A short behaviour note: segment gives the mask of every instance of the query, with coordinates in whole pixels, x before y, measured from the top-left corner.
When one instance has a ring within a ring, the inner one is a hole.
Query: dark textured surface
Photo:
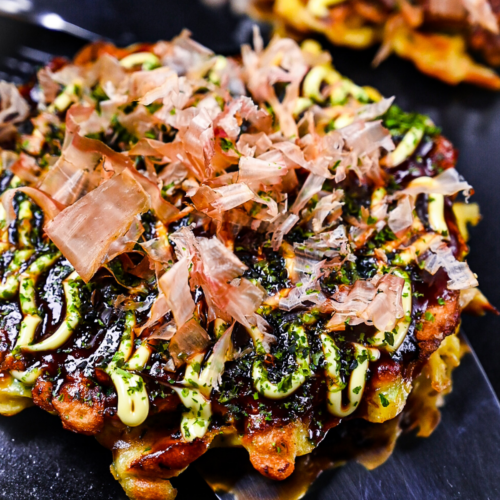
[[[2,417],[0,421],[0,452],[1,456],[0,475],[0,499],[65,499],[69,500],[111,498],[118,500],[127,499],[117,482],[113,481],[109,471],[111,453],[103,449],[94,439],[64,431],[59,420],[37,408],[31,408],[12,418]]]
[[[0,417],[0,499],[10,500],[126,500],[127,498],[119,484],[112,477],[109,468],[112,460],[111,453],[98,444],[94,438],[76,434],[63,430],[59,419],[33,406],[12,418]],[[207,485],[192,471],[186,476],[172,481],[179,489],[178,500],[192,500],[195,494],[199,500],[214,497]]]
[[[384,465],[371,474],[355,463],[324,474],[316,484],[308,498],[329,499],[397,499],[404,498],[425,499],[456,498],[473,499],[500,498],[500,479],[496,471],[500,456],[500,413],[497,401],[478,365],[469,356],[455,375],[455,389],[443,411],[443,423],[428,441],[405,436],[398,444],[395,455]],[[500,305],[500,225],[497,220],[500,209],[499,183],[500,177],[500,95],[469,86],[449,87],[417,73],[410,64],[392,58],[375,71],[369,68],[372,53],[359,53],[333,48],[332,52],[337,68],[360,84],[374,85],[386,95],[397,95],[397,104],[406,109],[428,113],[460,150],[459,169],[476,189],[474,200],[480,202],[484,219],[478,228],[472,229],[473,245],[469,260],[472,268],[479,276],[481,287],[495,305]],[[111,455],[90,438],[63,431],[57,419],[35,408],[13,418],[0,420],[0,499],[123,499],[124,495],[109,473]],[[35,0],[39,12],[55,11],[68,21],[123,44],[141,40],[169,39],[185,27],[191,29],[195,38],[219,52],[234,53],[240,43],[248,41],[252,22],[240,17],[232,18],[227,9],[199,9],[196,1],[150,0],[139,3],[128,0],[82,0],[78,2]],[[78,39],[0,18],[0,77],[23,81],[52,54],[71,56],[82,44]],[[500,365],[497,354],[500,350],[500,319],[493,316],[482,318],[465,318],[464,323],[470,339],[496,391],[500,394]],[[178,479],[179,499],[214,498],[193,471]]]

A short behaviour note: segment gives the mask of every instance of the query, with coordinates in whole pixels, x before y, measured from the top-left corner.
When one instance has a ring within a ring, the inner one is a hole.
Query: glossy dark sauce
[[[48,272],[39,279],[36,288],[41,309],[45,312],[42,325],[37,334],[35,341],[41,341],[45,337],[54,333],[64,318],[66,311],[66,306],[62,283],[65,278],[74,270],[67,259],[61,258],[54,264]]]
[[[12,181],[13,175],[10,171],[6,170],[4,170],[0,175],[0,192],[4,192],[8,187],[11,181]]]
[[[453,147],[451,143],[441,136],[431,137],[424,135],[424,137],[414,153],[404,162],[400,165],[390,170],[392,176],[393,182],[402,188],[404,188],[413,180],[419,177],[424,176],[434,177],[447,168],[454,167],[457,159],[457,152]],[[396,145],[399,141],[395,140]]]

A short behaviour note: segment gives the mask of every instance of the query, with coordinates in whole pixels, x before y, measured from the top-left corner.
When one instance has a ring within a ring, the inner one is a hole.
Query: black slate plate
[[[399,441],[394,456],[379,469],[369,473],[355,463],[323,474],[307,495],[307,499],[458,498],[475,499],[500,498],[500,481],[496,469],[500,452],[500,409],[496,398],[477,360],[469,355],[455,375],[455,391],[448,397],[441,425],[431,438],[423,440],[408,435]],[[476,199],[481,203],[484,219],[480,227],[472,231],[474,242],[470,260],[471,266],[479,275],[482,287],[494,304],[500,304],[499,274],[500,244],[500,226],[497,221],[500,205],[497,189],[500,172],[496,165],[500,154],[500,95],[467,86],[451,88],[417,73],[409,63],[391,59],[375,72],[368,67],[373,53],[358,53],[336,48],[331,49],[337,68],[358,83],[375,85],[386,95],[396,95],[398,104],[404,108],[430,114],[462,152],[458,168],[476,188]],[[84,42],[80,39],[18,21],[24,17],[32,22],[54,11],[72,25],[84,27],[89,38],[95,33],[123,44],[141,40],[169,39],[185,27],[190,28],[196,39],[221,53],[236,53],[241,43],[249,41],[252,22],[242,16],[233,16],[227,8],[210,9],[193,0],[149,0],[139,4],[130,0],[81,0],[77,3],[60,0],[37,0],[17,3],[33,7],[15,14],[15,18],[0,19],[0,78],[23,81],[53,55],[71,56]],[[100,447],[93,439],[63,431],[57,419],[36,409],[29,409],[17,417],[0,420],[0,497],[7,499],[125,499],[124,494],[109,473],[110,453]],[[500,389],[500,365],[497,360],[500,347],[500,338],[495,335],[500,325],[500,319],[491,317],[465,320],[471,343],[476,349],[498,393]],[[173,483],[179,488],[179,499],[207,499],[215,497],[192,468]]]

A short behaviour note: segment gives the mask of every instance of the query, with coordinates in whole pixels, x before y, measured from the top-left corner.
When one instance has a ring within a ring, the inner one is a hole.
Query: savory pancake
[[[104,43],[89,45],[72,61],[56,60],[38,72],[38,82],[19,88],[1,81],[1,149],[0,304],[0,413],[10,416],[33,404],[58,416],[67,430],[94,436],[114,453],[112,472],[130,498],[175,498],[170,480],[213,446],[243,446],[255,468],[265,476],[280,480],[293,474],[296,458],[312,452],[330,429],[354,418],[380,424],[400,416],[413,387],[435,398],[420,405],[432,419],[421,432],[428,435],[440,419],[433,400],[450,389],[450,369],[459,363],[460,345],[455,335],[464,306],[482,312],[491,307],[477,289],[478,282],[466,263],[466,221],[479,218],[474,207],[454,200],[471,195],[471,186],[455,171],[456,151],[427,116],[404,112],[372,88],[359,86],[338,73],[316,43],[274,38],[266,49],[256,32],[253,49],[244,45],[241,59],[217,56],[184,33],[172,41],[118,48]]]

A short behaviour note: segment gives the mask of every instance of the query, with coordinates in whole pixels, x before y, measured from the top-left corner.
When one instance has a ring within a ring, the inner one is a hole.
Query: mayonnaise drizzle
[[[329,335],[323,332],[320,336],[326,363],[326,371],[328,387],[328,410],[333,415],[342,418],[346,417],[355,411],[359,404],[362,398],[365,386],[368,367],[370,360],[375,360],[379,358],[380,352],[376,349],[368,348],[356,343],[352,344],[354,348],[357,362],[357,366],[352,370],[349,381],[347,385],[349,403],[344,407],[342,400],[342,392],[346,385],[342,381],[340,375],[340,355],[339,350],[334,341]]]
[[[135,316],[133,312],[129,311],[126,316],[125,326],[120,345],[112,360],[106,368],[106,373],[111,377],[117,393],[118,399],[117,415],[124,424],[132,427],[137,426],[143,423],[147,417],[149,412],[149,399],[143,379],[138,375],[125,370],[121,367],[126,360],[130,357],[133,347],[133,329],[135,325]]]
[[[310,365],[309,346],[306,333],[302,326],[292,325],[289,330],[289,334],[294,338],[296,346],[296,362],[298,366],[294,372],[286,376],[282,377],[278,383],[271,382],[266,368],[262,359],[258,359],[253,363],[252,376],[254,384],[257,391],[266,397],[273,399],[282,399],[288,396],[297,390],[306,380],[311,375]],[[256,349],[258,354],[260,344],[256,343]]]
[[[23,351],[34,352],[52,350],[59,348],[69,339],[81,320],[80,307],[80,285],[82,281],[76,271],[63,281],[63,286],[66,302],[66,314],[63,322],[59,327],[54,334],[37,344],[25,346],[22,347]]]

